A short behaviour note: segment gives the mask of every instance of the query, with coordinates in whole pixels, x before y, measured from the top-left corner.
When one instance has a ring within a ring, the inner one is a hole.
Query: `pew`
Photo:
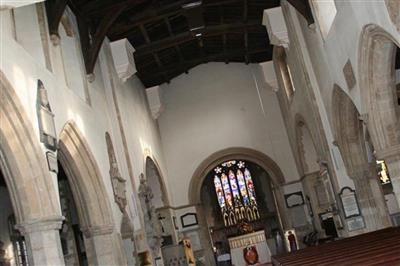
[[[365,266],[382,265],[389,266],[400,265],[400,227],[392,227],[360,235],[328,243],[325,243],[314,247],[310,247],[293,252],[274,256],[272,258],[273,265],[278,266],[300,266],[313,265],[324,266],[359,265]]]

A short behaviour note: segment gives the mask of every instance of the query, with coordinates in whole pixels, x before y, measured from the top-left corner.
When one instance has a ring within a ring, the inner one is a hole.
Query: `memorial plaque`
[[[348,231],[355,231],[361,229],[363,229],[365,227],[365,223],[363,218],[362,216],[358,216],[347,220],[346,223],[347,223]]]
[[[349,187],[343,187],[339,195],[341,199],[342,204],[345,216],[345,218],[349,218],[361,215],[357,200],[356,195],[354,190]]]
[[[301,191],[300,191],[289,194],[286,194],[285,196],[286,206],[289,208],[291,208],[302,205],[304,204],[304,200],[303,195]]]

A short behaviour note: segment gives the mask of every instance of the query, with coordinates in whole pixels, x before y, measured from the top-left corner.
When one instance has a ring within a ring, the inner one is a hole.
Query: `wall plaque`
[[[198,224],[197,215],[196,213],[186,213],[180,217],[181,221],[182,228],[184,228],[196,225]]]
[[[301,191],[300,191],[289,194],[286,194],[285,196],[285,200],[287,208],[291,208],[302,205],[304,204],[304,200],[303,195]]]
[[[360,210],[358,204],[357,198],[354,190],[349,187],[346,187],[342,188],[339,194],[342,204],[344,212],[345,218],[349,218],[357,216],[360,216]]]
[[[355,231],[361,229],[363,229],[365,227],[365,223],[363,217],[361,216],[356,216],[358,217],[354,217],[347,220],[346,221],[348,229],[348,231]]]
[[[42,82],[38,79],[37,90],[37,102],[36,107],[39,127],[40,137],[40,141],[44,144],[46,148],[53,151],[57,151],[57,136],[54,119],[54,114],[51,109],[47,94],[47,91]]]
[[[48,167],[51,172],[58,173],[58,164],[56,155],[52,152],[48,151],[47,153],[46,151],[47,164],[48,162]]]

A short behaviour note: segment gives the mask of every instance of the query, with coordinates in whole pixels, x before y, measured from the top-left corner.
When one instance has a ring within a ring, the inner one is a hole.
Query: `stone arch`
[[[338,147],[344,162],[347,173],[354,183],[362,214],[365,219],[367,231],[375,230],[386,227],[390,225],[387,210],[383,193],[378,180],[374,161],[368,162],[366,135],[367,130],[355,105],[351,99],[339,86],[335,84],[333,89],[332,102],[332,107],[334,131]]]
[[[114,232],[114,224],[111,206],[104,182],[97,164],[94,157],[89,148],[89,145],[80,132],[74,122],[70,121],[65,124],[60,134],[59,142],[58,159],[62,166],[68,179],[76,206],[81,230],[85,237],[85,246],[89,264],[92,265],[126,265],[126,260],[123,250],[121,237]]]
[[[336,141],[344,162],[348,175],[352,177],[359,175],[360,169],[368,170],[368,161],[364,135],[363,123],[361,119],[359,111],[351,99],[339,86],[335,84],[333,89],[332,98],[332,107],[334,132]]]
[[[57,198],[57,194],[45,161],[44,152],[40,146],[34,129],[28,117],[24,108],[10,83],[0,70],[0,89],[1,93],[0,102],[0,167],[4,176],[10,196],[17,222],[17,227],[26,238],[30,264],[55,265],[62,264],[63,260],[58,235],[58,230],[61,226],[62,218]],[[49,252],[53,253],[50,258]]]
[[[201,193],[201,187],[205,177],[215,166],[226,161],[239,158],[245,160],[250,161],[259,165],[270,175],[272,183],[276,186],[284,184],[285,180],[282,172],[279,167],[271,158],[264,154],[258,151],[248,148],[233,147],[235,148],[228,148],[217,152],[211,155],[202,162],[195,171],[192,177],[189,188],[189,203],[192,205],[196,205],[201,203],[200,195]]]
[[[396,50],[399,45],[391,35],[375,24],[370,24],[365,26],[361,34],[359,46],[359,76],[362,99],[364,109],[368,116],[368,127],[372,141],[377,152],[378,157],[384,157],[393,155],[400,152],[400,118],[395,86],[395,66]]]
[[[43,151],[38,141],[32,132],[35,132],[27,115],[12,86],[8,81],[2,71],[0,71],[1,96],[0,113],[1,114],[0,133],[1,166],[4,171],[5,177],[12,201],[17,221],[17,223],[33,221],[38,219],[54,217],[60,217],[60,210],[56,200],[57,196],[55,189],[51,181],[51,177],[46,164]]]
[[[319,160],[315,142],[313,138],[310,130],[304,119],[300,114],[296,114],[295,119],[296,136],[298,152],[300,164],[300,171],[302,175],[308,174],[319,170],[318,160]]]
[[[163,176],[158,163],[154,158],[148,155],[145,158],[145,173],[144,173],[147,179],[148,184],[149,182],[149,178],[154,177],[155,177],[158,184],[160,188],[162,202],[164,206],[168,206],[171,204],[170,203],[164,177]]]
[[[389,16],[391,20],[395,26],[398,32],[399,31],[400,33],[400,1],[396,0],[385,0],[386,7],[389,14]]]
[[[77,207],[81,228],[84,233],[94,232],[100,230],[113,231],[113,224],[112,213],[107,192],[99,169],[93,155],[90,150],[88,144],[78,129],[74,122],[70,121],[66,123],[60,134],[58,156],[60,162],[66,172]]]
[[[288,220],[284,211],[284,200],[282,186],[285,182],[284,176],[278,165],[268,156],[263,153],[253,149],[241,147],[232,147],[221,150],[212,154],[203,161],[197,168],[192,176],[189,187],[189,205],[195,206],[198,219],[200,240],[205,248],[206,247],[204,252],[208,265],[215,265],[214,263],[211,239],[208,231],[208,227],[206,219],[206,212],[201,201],[201,190],[203,182],[209,172],[218,165],[226,161],[239,158],[246,161],[249,161],[258,165],[268,173],[271,179],[273,193],[275,197],[275,200],[277,215],[281,228],[286,228],[288,225]]]

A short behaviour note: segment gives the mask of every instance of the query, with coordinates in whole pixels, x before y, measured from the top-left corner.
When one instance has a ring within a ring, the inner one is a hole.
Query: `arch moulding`
[[[205,177],[215,166],[226,161],[239,158],[245,160],[252,162],[260,166],[269,174],[274,185],[278,186],[284,184],[285,180],[282,172],[278,165],[269,157],[263,153],[249,148],[234,147],[232,148],[228,148],[217,152],[211,155],[202,162],[197,168],[192,176],[189,187],[189,204],[194,205],[200,204],[201,201],[200,196],[201,187]]]
[[[158,176],[157,174],[158,181],[160,185],[162,193],[162,200],[164,204],[164,206],[170,206],[169,196],[168,194],[168,190],[166,186],[165,179],[157,160],[152,156],[148,154],[149,155],[145,155],[144,164],[144,169],[145,173],[144,174],[147,179],[149,174],[148,172],[149,168],[148,170],[149,165],[148,164],[148,160],[150,160],[154,165],[156,172],[157,170]]]
[[[1,94],[0,101],[0,167],[3,172],[13,206],[18,225],[27,225],[42,221],[62,221],[61,213],[58,203],[56,191],[52,181],[52,178],[48,170],[45,158],[34,129],[26,113],[26,112],[14,90],[2,71],[0,71],[0,90]]]
[[[306,131],[311,139],[313,152],[314,152],[316,157],[319,159],[321,159],[316,147],[317,147],[316,142],[306,121],[302,115],[298,113],[295,116],[295,126],[296,142],[296,146],[298,154],[298,166],[300,169],[302,177],[303,176],[307,173],[308,173],[310,169],[309,170],[310,167],[307,162],[307,160],[305,156],[306,151],[306,147],[304,147],[304,144],[302,139],[304,136],[304,130]]]
[[[389,14],[389,16],[391,20],[395,26],[398,32],[399,31],[400,33],[400,1],[396,0],[385,0],[386,7]]]
[[[365,26],[361,34],[359,46],[359,74],[361,93],[364,111],[368,114],[368,129],[371,135],[372,141],[377,152],[377,157],[385,157],[398,154],[400,150],[400,126],[398,105],[396,105],[395,88],[395,61],[396,45],[399,46],[394,37],[377,25],[371,24]]]
[[[94,157],[89,148],[88,144],[73,121],[68,121],[64,127],[60,135],[59,143],[58,158],[66,173],[73,195],[76,205],[80,222],[81,229],[87,237],[100,234],[108,234],[113,232],[113,219],[111,207],[106,189],[99,169]]]

